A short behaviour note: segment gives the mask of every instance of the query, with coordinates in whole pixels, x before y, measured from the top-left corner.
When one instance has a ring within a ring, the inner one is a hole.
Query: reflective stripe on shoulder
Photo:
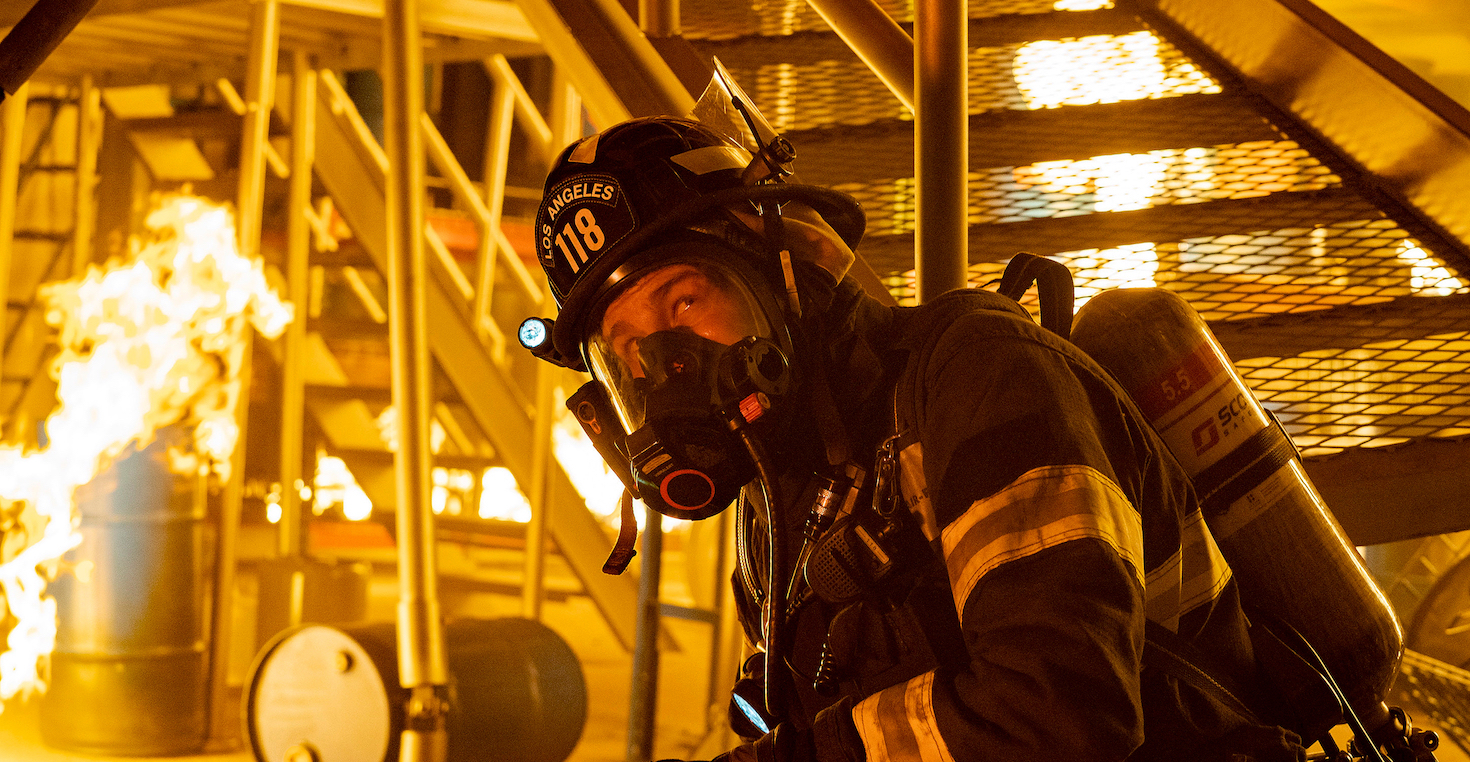
[[[930,671],[907,682],[893,686],[870,696],[854,706],[852,713],[854,723],[862,739],[869,762],[955,762],[939,732],[933,706],[933,688],[935,673]]]
[[[1177,633],[1180,618],[1191,610],[1211,603],[1220,596],[1232,576],[1232,571],[1220,552],[1200,511],[1197,509],[1185,517],[1180,529],[1180,549],[1166,561],[1148,573],[1145,582],[1146,617]]]
[[[958,612],[963,616],[966,601],[983,576],[1000,565],[1073,540],[1093,537],[1107,543],[1131,566],[1141,589],[1144,585],[1142,527],[1141,516],[1113,480],[1087,465],[1042,466],[1026,472],[996,493],[975,503],[941,532],[943,551]]]

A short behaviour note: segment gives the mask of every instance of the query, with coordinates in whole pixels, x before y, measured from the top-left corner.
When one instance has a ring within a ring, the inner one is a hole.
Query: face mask
[[[686,331],[661,331],[646,336],[639,343],[639,358],[647,375],[635,381],[643,408],[643,425],[626,438],[632,476],[641,498],[656,511],[679,519],[704,519],[726,508],[756,473],[754,462],[734,431],[744,426],[765,426],[768,412],[786,392],[790,382],[788,361],[772,340],[749,336],[728,347]]]

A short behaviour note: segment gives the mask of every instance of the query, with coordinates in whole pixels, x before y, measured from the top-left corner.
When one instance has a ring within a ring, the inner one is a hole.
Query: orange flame
[[[0,448],[0,502],[24,501],[46,525],[42,537],[0,565],[0,585],[9,614],[17,620],[0,655],[0,700],[43,689],[56,633],[56,603],[45,592],[46,578],[54,575],[58,558],[81,541],[71,495],[131,443],[146,444],[158,428],[183,421],[194,425],[194,453],[175,453],[174,469],[190,472],[208,470],[225,479],[239,433],[235,421],[247,322],[268,337],[278,336],[293,317],[293,306],[280,300],[267,285],[261,262],[238,254],[232,210],[196,197],[174,195],[161,198],[145,223],[151,232],[146,242],[133,238],[126,261],[110,261],[105,268],[91,267],[83,277],[42,287],[47,322],[59,329],[60,352],[53,367],[59,407],[46,421],[47,447],[30,453],[14,447]]]

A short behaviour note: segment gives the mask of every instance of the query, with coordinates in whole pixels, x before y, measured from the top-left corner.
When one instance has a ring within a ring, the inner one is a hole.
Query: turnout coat
[[[870,299],[851,281],[808,290],[798,358],[817,358],[839,422],[801,401],[795,433],[777,447],[790,553],[802,546],[801,526],[816,491],[811,473],[827,465],[821,429],[841,425],[854,459],[869,469],[885,441],[895,455],[907,519],[924,540],[898,553],[903,573],[856,604],[806,604],[787,627],[794,705],[774,734],[753,747],[761,758],[890,761],[1239,759],[1297,759],[1302,752],[1289,732],[1255,724],[1170,673],[1144,665],[1145,621],[1150,620],[1209,655],[1241,681],[1256,681],[1256,665],[1232,574],[1210,535],[1187,477],[1120,386],[1075,346],[1036,325],[1025,310],[1008,298],[980,290],[955,291],[918,308],[887,308]],[[761,512],[749,490],[739,509],[742,562],[734,580],[747,635],[759,643],[764,549]],[[813,677],[825,669],[829,684],[819,693]],[[819,388],[808,365],[801,388]]]

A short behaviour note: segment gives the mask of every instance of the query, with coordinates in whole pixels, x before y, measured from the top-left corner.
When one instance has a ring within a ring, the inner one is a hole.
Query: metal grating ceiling
[[[970,60],[971,166],[969,203],[971,284],[996,280],[1012,253],[1024,250],[1054,257],[1073,268],[1080,298],[1109,287],[1158,286],[1177,291],[1215,325],[1289,319],[1369,306],[1391,309],[1398,300],[1470,293],[1463,256],[1374,200],[1359,182],[1293,138],[1291,125],[1272,124],[1248,99],[1223,89],[1175,47],[1148,31],[1116,31],[1120,20],[1109,16],[1116,33],[1026,41],[971,49]],[[1470,340],[1438,319],[1408,320],[1390,336],[1372,336],[1344,347],[1337,322],[1304,323],[1279,349],[1259,342],[1250,352],[1235,352],[1242,375],[1282,420],[1306,456],[1326,455],[1350,448],[1395,445],[1422,438],[1470,436]],[[839,55],[784,64],[766,37],[764,57],[736,57],[735,74],[766,115],[795,139],[803,180],[831,185],[859,198],[870,218],[862,250],[902,302],[913,302],[914,192],[911,116],[854,57]],[[798,13],[759,28],[766,35],[816,30]],[[975,13],[1045,13],[1046,4],[1018,8],[971,5]]]
[[[686,37],[693,40],[719,40],[750,36],[778,36],[810,31],[829,31],[828,26],[805,0],[745,0],[741,2],[723,2],[719,0],[686,0],[681,6],[681,19]],[[973,19],[1019,14],[1040,14],[1064,9],[1069,3],[1050,0],[973,0],[967,4],[969,17]],[[893,19],[902,24],[912,23],[914,16],[914,0],[877,0],[877,4]],[[1090,2],[1076,4],[1080,10],[1111,5]]]
[[[1098,35],[1074,39],[1041,41],[971,49],[968,58],[969,112],[974,114],[997,110],[1025,110],[1174,97],[1188,94],[1220,92],[1220,88],[1175,48],[1148,31],[1120,35]],[[860,125],[882,120],[910,120],[913,116],[856,57],[846,56],[799,64],[776,62],[749,68],[721,58],[777,130],[803,130],[836,125]],[[1097,73],[1106,70],[1108,86],[1099,88]]]

